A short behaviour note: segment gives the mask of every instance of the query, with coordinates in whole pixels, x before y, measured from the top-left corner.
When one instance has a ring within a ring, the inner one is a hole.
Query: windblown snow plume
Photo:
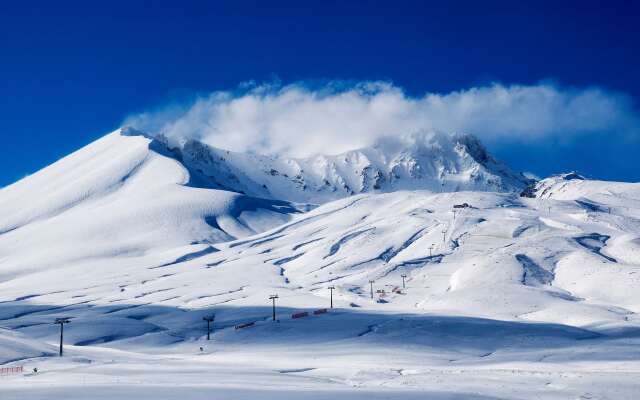
[[[596,88],[567,89],[548,84],[525,86],[496,84],[443,94],[429,93],[416,97],[409,96],[400,87],[384,82],[366,82],[348,86],[336,83],[313,89],[302,83],[287,85],[246,85],[236,91],[219,91],[197,98],[187,105],[169,107],[129,117],[125,124],[147,132],[161,133],[172,140],[197,139],[210,145],[230,150],[296,157],[305,157],[316,154],[334,154],[369,146],[385,137],[410,134],[421,131],[465,132],[484,139],[519,138],[525,140],[557,136],[574,137],[586,134],[611,133],[628,133],[640,124],[630,101],[626,95]]]

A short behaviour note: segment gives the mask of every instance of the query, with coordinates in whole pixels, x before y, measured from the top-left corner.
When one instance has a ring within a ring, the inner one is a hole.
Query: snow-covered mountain
[[[395,398],[398,393],[451,391],[465,398],[568,398],[589,393],[630,399],[637,392],[640,351],[640,184],[594,181],[570,173],[532,183],[493,159],[475,138],[468,136],[423,135],[339,155],[296,160],[228,152],[193,141],[174,143],[127,129],[116,131],[0,192],[0,364],[36,366],[47,373],[9,381],[23,397],[31,382],[48,388],[51,382],[111,387],[114,371],[126,371],[127,385],[150,394],[169,379],[187,387],[209,385],[225,395],[258,384],[275,392],[341,391],[358,387],[374,398]],[[52,319],[63,316],[74,318],[64,332],[70,358],[53,359],[59,332]],[[202,317],[215,313],[214,342],[207,342]],[[271,294],[278,294],[278,323],[271,322]],[[335,309],[325,314],[312,311],[329,306],[332,293]],[[253,322],[247,330],[233,327]]]
[[[493,158],[476,138],[470,135],[451,136],[441,133],[422,133],[380,143],[370,148],[355,150],[332,156],[321,155],[304,159],[290,159],[232,152],[215,148],[194,140],[171,143],[161,135],[156,141],[169,149],[190,171],[194,179],[204,186],[243,193],[259,197],[319,204],[361,193],[383,193],[401,190],[428,190],[436,192],[447,192],[467,190],[480,191],[519,192],[530,182],[523,175],[514,173],[507,167]],[[141,134],[133,129],[124,129],[125,134]]]

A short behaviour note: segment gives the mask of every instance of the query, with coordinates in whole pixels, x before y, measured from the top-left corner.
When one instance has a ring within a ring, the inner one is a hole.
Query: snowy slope
[[[213,393],[225,398],[327,398],[337,394],[344,398],[423,398],[426,392],[433,398],[633,398],[639,388],[640,354],[640,192],[637,185],[552,177],[536,184],[537,199],[518,196],[522,181],[488,156],[472,138],[449,141],[446,156],[436,163],[431,148],[408,147],[358,150],[331,179],[348,179],[354,188],[364,165],[373,165],[386,173],[398,165],[415,174],[382,182],[380,188],[353,195],[335,189],[307,191],[293,186],[287,165],[295,170],[294,161],[235,154],[194,144],[171,149],[162,141],[128,130],[115,132],[43,170],[0,191],[0,327],[0,362],[39,368],[47,373],[9,378],[0,391],[2,398],[45,398],[53,393],[69,397],[80,380],[107,398],[207,398]],[[68,359],[41,357],[54,352],[59,333],[52,319],[62,316],[73,317],[65,331]],[[259,199],[261,184],[267,185],[269,198],[280,192],[286,199],[325,203],[313,209],[280,200]],[[213,342],[206,342],[202,316],[215,314]],[[417,174],[411,165],[447,167],[445,175]],[[323,168],[302,167],[306,184],[322,176]],[[278,322],[271,322],[271,294],[278,294]],[[331,284],[335,309],[315,316],[312,311],[329,305]],[[307,310],[311,315],[293,320],[290,314]],[[318,158],[337,165],[342,156]],[[251,328],[235,330],[234,325],[255,322]],[[167,382],[181,385],[182,392],[172,392]],[[278,167],[278,174],[264,173],[264,169]]]
[[[84,257],[79,253],[75,262],[53,263],[57,252],[69,248],[56,249],[56,241],[47,235],[50,262],[27,270],[23,259],[31,257],[19,247],[4,252],[3,271],[21,270],[18,278],[0,284],[4,302],[27,296],[30,303],[75,303],[74,298],[91,299],[90,304],[110,307],[120,304],[147,304],[197,308],[232,302],[237,305],[260,306],[270,291],[281,291],[283,305],[303,307],[326,304],[327,284],[336,285],[336,302],[342,306],[371,306],[368,280],[375,280],[375,289],[386,290],[384,309],[406,312],[433,312],[504,319],[549,322],[585,327],[605,325],[624,326],[635,322],[640,300],[637,292],[640,266],[634,256],[639,250],[640,227],[637,207],[626,214],[595,212],[575,201],[542,201],[505,194],[464,192],[448,194],[431,194],[419,191],[357,196],[328,204],[296,218],[287,224],[255,236],[216,245],[213,252],[209,244],[187,243],[165,250],[141,248],[135,253]],[[397,295],[390,290],[401,285],[401,273],[413,288],[410,295]],[[452,205],[466,203],[472,207],[458,209],[454,220]],[[72,243],[81,250],[82,239],[78,235]],[[31,289],[28,282],[38,282],[37,290]],[[69,282],[68,276],[82,277]]]
[[[202,251],[216,251],[210,244],[254,234],[287,221],[298,210],[288,202],[258,199],[224,191],[202,189],[191,185],[189,172],[174,159],[167,156],[155,142],[143,136],[124,136],[116,131],[31,176],[0,190],[0,266],[0,278],[7,279],[32,271],[45,269],[51,272],[62,265],[72,265],[85,259],[102,260],[108,264],[114,258],[125,259],[143,255],[150,251],[160,252],[180,246],[198,243]]]
[[[544,199],[573,200],[578,200],[581,198],[586,198],[596,202],[601,202],[604,207],[610,206],[615,207],[616,205],[625,206],[625,204],[632,206],[638,206],[635,202],[640,196],[640,183],[615,182],[607,181],[589,180],[575,173],[569,173],[550,177],[542,180],[535,184],[535,189],[537,197]]]
[[[57,349],[53,346],[30,338],[14,330],[5,328],[0,328],[0,365],[11,363],[19,362],[26,359],[51,356],[55,354]]]

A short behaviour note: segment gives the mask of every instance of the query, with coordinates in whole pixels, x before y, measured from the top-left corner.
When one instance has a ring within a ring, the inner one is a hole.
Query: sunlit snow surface
[[[0,192],[0,364],[25,366],[26,374],[0,377],[0,399],[78,399],[169,398],[192,399],[352,398],[357,399],[533,399],[635,399],[640,391],[640,245],[640,185],[555,178],[540,183],[541,198],[520,198],[516,194],[481,192],[433,193],[425,191],[400,191],[383,194],[363,194],[332,201],[304,213],[309,207],[273,200],[192,186],[190,173],[174,158],[149,148],[149,138],[113,134]],[[65,328],[65,358],[56,358],[59,330],[52,320],[65,316],[73,319]],[[334,310],[314,316],[313,310],[329,307],[329,286],[334,285]],[[207,342],[205,316],[215,313],[213,339]],[[278,294],[277,322],[271,322],[271,294]],[[309,311],[308,317],[291,319],[292,312]],[[233,326],[255,321],[255,326],[237,330]],[[453,208],[466,202],[471,207]]]

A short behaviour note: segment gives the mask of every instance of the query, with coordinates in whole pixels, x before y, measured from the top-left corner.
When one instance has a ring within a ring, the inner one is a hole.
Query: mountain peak
[[[141,136],[150,138],[152,137],[148,134],[131,126],[124,126],[120,128],[117,131],[120,135],[125,136]]]
[[[494,163],[498,162],[489,154],[487,150],[481,142],[476,136],[469,134],[457,134],[453,136],[453,140],[459,145],[464,147],[468,154],[472,157],[479,163],[483,165],[490,162]]]

